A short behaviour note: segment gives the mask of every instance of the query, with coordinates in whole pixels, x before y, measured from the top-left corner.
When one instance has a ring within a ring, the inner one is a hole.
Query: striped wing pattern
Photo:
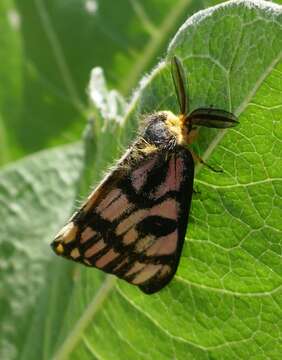
[[[136,140],[118,163],[116,167],[90,195],[85,203],[58,235],[51,245],[57,254],[92,267],[98,268],[108,273],[114,274],[132,284],[139,286],[142,291],[149,294],[159,291],[172,279],[177,269],[185,236],[193,190],[194,164],[192,153],[185,147],[192,143],[195,137],[197,126],[217,128],[226,128],[235,126],[238,122],[234,115],[224,110],[199,108],[189,113],[186,76],[181,60],[173,56],[171,62],[171,71],[180,108],[180,115],[176,116],[171,111],[160,111],[147,116]],[[194,154],[195,160],[204,161]]]
[[[183,147],[177,147],[170,153],[164,153],[157,151],[145,157],[129,171],[121,173],[118,168],[112,172],[100,186],[90,196],[84,207],[75,214],[69,223],[59,234],[53,243],[54,250],[58,253],[58,243],[63,245],[60,255],[116,275],[132,284],[137,285],[146,293],[153,293],[158,291],[168,283],[176,272],[185,235],[192,193],[194,170],[194,163],[190,152]]]

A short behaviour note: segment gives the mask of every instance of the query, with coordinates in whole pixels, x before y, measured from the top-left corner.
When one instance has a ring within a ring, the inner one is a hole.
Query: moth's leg
[[[217,169],[206,163],[200,156],[195,153],[196,152],[191,151],[191,153],[195,162],[198,162],[202,164],[207,167],[214,172],[218,173],[222,173],[224,171],[221,169]]]

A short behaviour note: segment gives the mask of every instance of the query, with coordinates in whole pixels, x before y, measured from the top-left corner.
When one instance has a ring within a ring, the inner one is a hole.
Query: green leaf
[[[0,270],[0,330],[1,334],[0,345],[0,358],[7,359],[18,356],[20,347],[30,325],[30,317],[33,313],[35,303],[42,290],[46,287],[45,276],[48,271],[52,255],[49,250],[50,234],[57,232],[57,222],[63,223],[67,218],[73,207],[75,199],[77,182],[82,164],[82,145],[78,144],[50,151],[45,151],[6,168],[0,174],[0,211],[1,223],[0,246],[1,251]],[[21,324],[16,323],[21,319]]]
[[[282,191],[281,179],[282,103],[281,91],[282,7],[269,2],[259,1],[232,1],[196,14],[183,25],[170,44],[167,56],[168,61],[174,54],[182,58],[188,74],[191,109],[211,106],[233,111],[239,116],[240,126],[227,132],[208,129],[201,131],[197,144],[202,155],[211,165],[223,167],[224,174],[211,173],[208,169],[197,167],[196,188],[200,193],[194,196],[186,241],[177,275],[170,285],[156,295],[146,296],[136,288],[96,270],[77,266],[51,255],[45,241],[49,239],[70,212],[77,185],[76,181],[82,165],[81,149],[69,147],[47,152],[26,160],[5,171],[1,179],[2,189],[3,217],[10,219],[6,228],[0,235],[0,246],[4,245],[4,270],[10,256],[14,260],[13,268],[1,273],[6,295],[0,298],[4,305],[0,307],[1,325],[5,335],[1,349],[6,358],[37,359],[214,359],[279,359],[281,355],[281,278],[282,274],[281,251],[282,229],[281,225]],[[112,120],[102,124],[102,110],[96,102],[94,112],[98,120],[95,124],[95,181],[102,178],[101,170],[116,154],[119,144],[128,142],[142,115],[160,109],[178,111],[169,66],[162,62],[142,83],[131,104],[121,127]],[[105,90],[104,99],[108,98]]]

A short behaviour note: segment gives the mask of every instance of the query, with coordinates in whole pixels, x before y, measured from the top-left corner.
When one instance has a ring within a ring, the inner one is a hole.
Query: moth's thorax
[[[189,129],[186,116],[182,114],[178,115],[173,114],[171,111],[163,111],[159,113],[162,114],[166,117],[165,123],[167,127],[170,132],[176,139],[177,144],[180,145],[191,145],[194,140],[197,134],[197,130],[192,129],[194,130],[189,131]]]

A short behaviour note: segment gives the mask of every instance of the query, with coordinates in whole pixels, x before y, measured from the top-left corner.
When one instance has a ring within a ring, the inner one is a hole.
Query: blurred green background
[[[168,44],[178,28],[188,16],[198,10],[221,1],[185,0],[176,1],[170,0],[120,0],[116,2],[109,0],[1,0],[0,7],[0,165],[13,161],[26,155],[48,147],[77,140],[80,136],[87,117],[88,105],[87,88],[91,69],[96,66],[103,67],[109,88],[116,88],[128,99],[144,74],[157,64],[164,54]]]

